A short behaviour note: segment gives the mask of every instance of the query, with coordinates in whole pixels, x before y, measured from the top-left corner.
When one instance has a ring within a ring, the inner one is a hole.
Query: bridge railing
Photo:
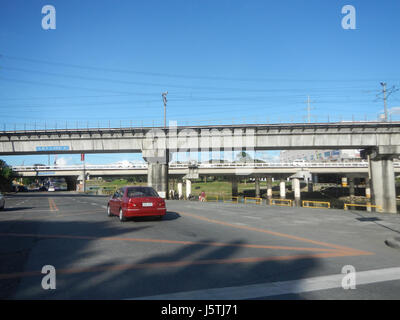
[[[307,162],[299,164],[294,162],[279,163],[275,162],[265,163],[257,163],[250,162],[246,163],[202,163],[198,164],[198,168],[202,169],[223,168],[221,169],[238,168],[368,168],[368,162]],[[13,166],[11,167],[13,171],[46,171],[69,170],[83,170],[84,168],[88,170],[134,170],[147,169],[147,163],[136,163],[131,165],[110,164],[104,165],[94,165],[90,164],[82,165],[65,165],[21,166]],[[171,163],[169,166],[170,169],[188,168],[188,163]],[[395,168],[400,168],[400,162],[394,162],[393,164]]]
[[[11,122],[3,120],[0,126],[0,132],[6,132],[47,131],[54,130],[58,131],[63,130],[90,130],[120,129],[157,128],[164,128],[164,123],[162,119],[157,120],[153,119],[119,119],[97,120],[77,119],[73,120],[43,121],[25,121]],[[305,123],[303,118],[294,116],[290,118],[274,116],[268,116],[264,118],[256,117],[236,117],[212,119],[176,119],[176,121],[172,126],[223,126],[243,125],[247,126],[272,125],[310,125],[309,123]],[[348,124],[358,124],[362,123],[373,124],[377,123],[382,124],[374,119],[368,119],[364,116],[359,118],[352,116],[351,119],[341,115],[332,115],[325,117],[315,117],[311,125]],[[391,121],[395,123],[398,121]]]
[[[48,170],[52,171],[61,170],[84,170],[82,169],[90,170],[90,169],[94,170],[99,169],[97,170],[127,169],[147,169],[147,164],[140,164],[136,165],[129,166],[119,165],[66,165],[60,166],[62,165],[37,166],[11,166],[12,170],[17,171],[33,171]]]

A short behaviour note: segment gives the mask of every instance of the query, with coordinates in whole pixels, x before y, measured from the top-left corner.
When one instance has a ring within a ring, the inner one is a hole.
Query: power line
[[[116,105],[121,106],[118,110],[123,110],[135,108],[146,109],[158,109],[158,99],[148,99],[144,100],[115,101],[101,102],[79,103],[76,104],[68,103],[55,103],[40,105],[18,105],[14,104],[10,105],[0,105],[3,110],[0,110],[0,114],[7,114],[10,112],[5,108],[11,108],[15,111],[24,112],[36,112],[39,110],[48,112],[52,110],[58,112],[60,111],[54,108],[65,107],[69,110],[86,108],[87,107],[94,107],[97,111],[108,110],[109,106]],[[185,100],[172,100],[175,111],[183,109],[193,110],[193,108],[212,109],[229,106],[230,107],[239,106],[248,110],[255,109],[259,109],[263,107],[270,107],[279,109],[282,106],[294,106],[298,105],[299,101],[280,101],[278,107],[277,102],[272,101],[267,97],[261,100],[254,100],[247,104],[248,99],[239,97],[237,98],[228,98],[225,100],[217,99],[218,104],[203,104],[204,100],[194,101],[189,101],[189,105]],[[365,103],[369,100],[348,100],[346,101],[336,100],[334,101],[318,101],[318,103],[329,104],[337,103],[341,105],[334,109],[324,108],[324,110],[328,110],[337,111],[341,109],[349,109],[343,106],[345,104]],[[213,99],[207,99],[206,101],[213,101]],[[222,112],[226,112],[226,110],[222,110]]]
[[[61,99],[59,100],[72,99],[93,98],[97,98],[118,97],[124,97],[132,95],[133,94],[116,94],[114,95],[101,95],[81,96],[53,96],[39,97],[11,98],[3,98],[0,100],[5,101],[14,101],[33,100],[56,100]]]
[[[131,85],[131,84],[141,86],[162,87],[166,85],[165,83],[146,82],[114,79],[97,77],[92,77],[77,75],[43,71],[39,70],[26,69],[18,67],[7,67],[2,66],[1,69],[20,72],[36,74],[51,76],[56,77],[79,79],[84,80],[105,82],[122,84]],[[210,87],[204,86],[192,86],[173,84],[167,84],[168,87],[176,88],[180,89],[201,90],[223,91],[227,91],[256,92],[268,92],[285,91],[304,90],[302,89],[293,89],[288,88],[280,89],[247,89],[243,88],[221,87],[214,86]],[[318,88],[313,90],[326,90],[349,89],[348,85],[347,87],[337,88]],[[363,86],[358,88],[364,88]]]
[[[44,86],[59,87],[57,88],[71,89],[84,90],[100,92],[107,92],[121,94],[137,95],[150,96],[154,96],[154,94],[149,93],[135,92],[117,91],[106,89],[81,87],[77,86],[61,85],[58,84],[41,82],[17,79],[12,78],[0,77],[0,80],[10,81],[20,83],[37,85]]]
[[[81,79],[82,80],[97,81],[114,83],[132,85],[158,87],[165,86],[165,83],[147,82],[133,81],[113,79],[108,78],[92,77],[83,76],[79,75],[75,75],[60,73],[49,72],[37,70],[28,69],[12,67],[6,67],[2,66],[0,69],[29,73],[51,76],[67,78]],[[183,89],[200,90],[243,90],[238,88],[221,87],[221,88],[216,87],[194,86],[180,85],[168,84],[168,87]],[[252,90],[245,90],[249,92],[262,92],[267,90],[257,89]]]
[[[110,72],[130,74],[134,74],[152,76],[176,78],[189,79],[217,80],[232,81],[255,82],[274,82],[278,81],[287,82],[301,82],[308,81],[312,82],[316,81],[321,82],[321,81],[328,82],[369,82],[376,81],[376,79],[310,79],[276,78],[248,78],[230,77],[216,76],[194,75],[149,72],[134,70],[99,67],[66,63],[21,57],[0,54],[0,58],[27,62],[61,66],[63,67],[83,69]]]

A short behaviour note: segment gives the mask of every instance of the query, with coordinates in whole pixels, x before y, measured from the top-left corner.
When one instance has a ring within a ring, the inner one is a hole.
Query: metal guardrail
[[[227,199],[226,200],[224,196],[223,201],[223,202],[234,203],[239,203],[239,197],[235,196],[232,196]]]
[[[316,163],[312,162],[304,163],[288,162],[282,163],[276,162],[266,163],[248,162],[246,163],[213,163],[199,164],[198,168],[234,168],[239,168],[243,167],[248,168],[283,168],[311,168],[315,167],[334,168],[341,167],[350,168],[359,167],[364,168],[368,167],[368,162],[346,162],[328,163],[330,162],[322,163]],[[170,165],[170,167],[179,167],[179,165]],[[399,163],[394,163],[400,167],[400,161]],[[182,167],[186,167],[188,165],[182,165]]]
[[[311,162],[298,164],[296,163],[273,163],[204,163],[198,164],[198,169],[207,168],[368,168],[368,162],[352,162],[322,163],[315,163]],[[115,164],[105,165],[69,165],[61,166],[57,165],[41,166],[13,166],[11,167],[13,171],[43,171],[81,170],[85,169],[86,170],[134,170],[147,169],[147,163],[134,163],[134,164],[127,166]],[[185,169],[189,167],[189,164],[177,164],[171,163],[169,166],[170,169],[179,168]],[[394,162],[393,165],[396,168],[400,168],[400,162]]]
[[[206,196],[205,199],[206,202],[219,202],[219,196],[217,195],[218,196],[213,196],[209,197],[211,196]]]
[[[136,164],[128,167],[120,165],[67,165],[63,166],[53,165],[45,166],[47,165],[41,166],[13,166],[11,167],[13,171],[41,171],[41,170],[45,171],[49,171],[78,170],[92,170],[101,169],[105,170],[120,169],[147,169],[147,164]]]
[[[293,200],[289,199],[277,199],[271,198],[269,201],[269,205],[286,206],[287,206],[291,207],[292,205]],[[276,203],[277,202],[279,203]]]
[[[330,209],[330,202],[320,201],[303,200],[302,203],[302,207],[311,208],[315,208]],[[322,206],[325,205],[327,206]]]
[[[125,119],[103,120],[95,120],[75,119],[77,120],[37,121],[3,122],[0,126],[0,131],[4,132],[49,131],[69,131],[88,130],[125,129],[164,128],[164,123],[162,120],[146,119]],[[346,117],[335,115],[331,115],[326,118],[322,117],[318,118],[319,122],[304,123],[303,119],[291,118],[290,121],[277,117],[268,117],[264,118],[256,117],[240,117],[213,119],[176,119],[176,123],[170,126],[174,127],[177,126],[181,127],[192,126],[206,126],[210,127],[217,126],[235,126],[239,125],[246,126],[279,126],[283,125],[287,126],[300,125],[316,126],[327,125],[356,125],[361,124],[366,125],[370,124],[374,125],[382,123],[375,120],[369,120],[364,117],[357,119],[353,118],[346,121]],[[386,124],[398,123],[398,121],[392,121]]]
[[[260,205],[262,204],[262,198],[256,197],[244,197],[244,203],[246,204],[250,202],[250,203],[254,203]]]
[[[373,205],[369,204],[365,205],[361,204],[351,204],[345,203],[344,206],[344,210],[348,210],[348,207],[351,206],[356,207],[360,207],[373,208],[377,209],[378,212],[383,212],[383,210],[381,206]]]

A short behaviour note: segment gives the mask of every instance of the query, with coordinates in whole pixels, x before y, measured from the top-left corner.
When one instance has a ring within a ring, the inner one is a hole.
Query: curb
[[[395,238],[390,238],[386,240],[385,239],[385,244],[390,247],[392,248],[399,249],[400,249],[400,237],[393,237]]]

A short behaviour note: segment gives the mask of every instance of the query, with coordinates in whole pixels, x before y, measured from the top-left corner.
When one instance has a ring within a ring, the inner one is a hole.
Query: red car
[[[110,216],[117,215],[122,222],[129,218],[145,216],[154,216],[160,219],[166,214],[166,209],[165,200],[159,196],[157,192],[152,187],[134,186],[126,186],[116,191],[113,196],[109,199],[107,209],[107,215]]]

